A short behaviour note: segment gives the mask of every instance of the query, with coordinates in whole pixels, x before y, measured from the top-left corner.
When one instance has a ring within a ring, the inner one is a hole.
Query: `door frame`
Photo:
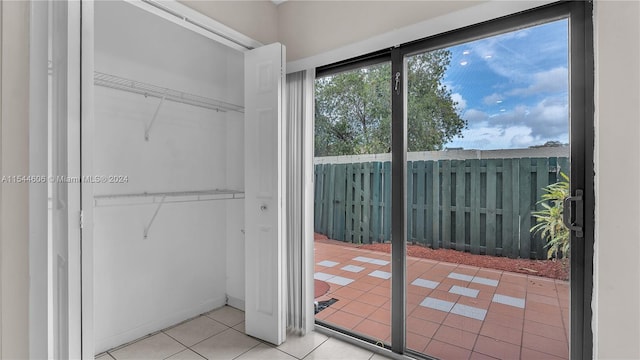
[[[559,2],[535,8],[427,37],[354,58],[316,68],[317,77],[385,61],[391,61],[392,73],[402,73],[400,85],[405,91],[398,93],[392,92],[392,205],[394,209],[391,220],[392,242],[392,298],[401,301],[392,301],[391,312],[391,350],[396,353],[413,353],[405,348],[405,304],[406,284],[405,280],[406,230],[406,158],[407,143],[406,132],[406,88],[404,59],[407,55],[446,47],[542,23],[565,18],[569,20],[570,107],[571,167],[571,195],[578,189],[584,190],[584,238],[577,238],[575,232],[571,232],[571,337],[570,342],[571,358],[591,358],[593,353],[592,309],[595,203],[594,178],[594,59],[593,36],[593,5],[589,2]]]

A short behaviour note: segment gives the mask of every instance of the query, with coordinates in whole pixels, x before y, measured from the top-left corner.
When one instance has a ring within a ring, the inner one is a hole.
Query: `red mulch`
[[[484,255],[477,255],[455,250],[447,249],[433,249],[416,245],[407,245],[407,255],[409,256],[439,261],[493,269],[563,280],[568,280],[569,276],[568,271],[569,264],[568,260],[542,260],[514,259],[503,257],[499,257]],[[363,249],[388,253],[391,253],[391,244],[385,243],[358,245],[346,243],[329,239],[325,236],[320,234],[315,234],[314,239],[318,241],[338,244],[344,246],[353,246]]]

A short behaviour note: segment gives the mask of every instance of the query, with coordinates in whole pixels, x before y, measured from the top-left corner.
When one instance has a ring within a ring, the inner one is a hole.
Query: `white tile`
[[[234,308],[230,306],[223,306],[223,307],[206,314],[210,318],[228,326],[232,327],[239,324],[244,321],[244,312],[240,310]]]
[[[165,333],[186,346],[191,346],[209,337],[219,333],[227,329],[228,327],[206,316],[201,316],[199,317],[164,331]]]
[[[329,338],[325,335],[313,331],[303,336],[301,336],[294,334],[288,334],[285,342],[278,347],[278,349],[287,353],[297,358],[302,359]]]
[[[353,258],[353,260],[362,262],[369,263],[377,265],[385,265],[389,264],[389,261],[382,260],[378,259],[369,258],[367,257],[359,256],[355,258]]]
[[[343,286],[346,285],[347,285],[354,281],[355,280],[351,279],[339,276],[335,276],[325,281],[332,283]]]
[[[410,284],[417,286],[426,288],[435,289],[440,283],[438,282],[419,278],[415,280]]]
[[[360,272],[366,268],[358,266],[352,265],[348,265],[341,268],[341,270],[343,270],[356,273]]]
[[[318,359],[323,360],[331,359],[338,360],[342,359],[353,360],[367,360],[372,356],[373,352],[342,341],[335,338],[329,338],[328,340],[319,346],[304,359],[307,360],[314,360]]]
[[[235,330],[242,332],[240,333],[245,333],[245,323],[243,320],[243,322],[233,327],[233,329],[237,329]]]
[[[372,259],[368,262],[377,265],[387,265],[391,262],[384,260],[376,259]]]
[[[503,304],[520,308],[525,308],[525,299],[521,298],[519,298],[503,295],[498,294],[494,294],[492,301],[494,302]]]
[[[473,278],[473,276],[451,272],[448,276],[448,278],[450,278],[465,281],[471,281]]]
[[[325,281],[335,276],[335,275],[328,274],[320,272],[316,272],[315,274],[314,272],[314,279],[318,280]]]
[[[473,283],[474,283],[491,286],[496,287],[498,286],[498,280],[490,279],[476,276],[470,281]]]
[[[191,347],[194,351],[208,359],[232,359],[261,343],[260,342],[233,329],[229,329],[221,333],[205,340]]]
[[[478,308],[461,304],[455,304],[455,306],[451,309],[451,313],[471,318],[483,321],[486,315],[487,311],[483,309]]]
[[[383,360],[392,359],[392,358],[382,355],[383,354],[374,353],[370,359],[371,360]]]
[[[111,355],[118,360],[135,359],[146,359],[150,360],[159,359],[165,359],[187,348],[164,333],[159,333],[136,342],[127,346],[112,352]]]
[[[454,286],[453,285],[449,291],[449,293],[451,293],[461,295],[468,297],[476,298],[479,292],[479,290],[467,288],[455,285]]]
[[[235,359],[240,360],[263,360],[267,359],[280,360],[296,360],[296,358],[286,353],[281,351],[276,348],[263,343],[251,349]]]
[[[452,311],[451,310],[454,305],[453,302],[446,301],[430,297],[426,297],[420,304],[421,306],[430,308],[446,312]]]
[[[327,267],[334,267],[334,266],[339,264],[340,263],[328,260],[325,260],[318,263],[316,264],[319,265]]]
[[[189,349],[186,349],[179,353],[172,356],[167,359],[170,360],[204,360],[206,359],[193,351]]]
[[[383,271],[377,270],[374,271],[368,274],[370,276],[383,279],[387,279],[391,278],[391,273]]]

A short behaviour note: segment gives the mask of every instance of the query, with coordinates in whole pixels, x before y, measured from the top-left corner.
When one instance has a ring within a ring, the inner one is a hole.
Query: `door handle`
[[[268,210],[266,209],[268,209],[266,205],[262,204],[264,205],[262,205],[259,207],[260,211],[264,212]]]
[[[563,224],[571,231],[575,231],[576,237],[580,238],[584,237],[584,215],[583,190],[577,189],[574,196],[566,197],[563,201]],[[572,206],[575,202],[575,211]]]

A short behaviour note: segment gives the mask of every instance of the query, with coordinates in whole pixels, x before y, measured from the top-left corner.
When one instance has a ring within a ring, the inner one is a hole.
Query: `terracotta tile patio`
[[[569,282],[507,272],[409,257],[407,261],[407,298],[406,341],[409,349],[443,359],[569,359]],[[326,282],[329,286],[328,292],[315,300],[320,301],[334,298],[339,300],[316,315],[316,319],[386,343],[390,343],[390,255],[352,247],[320,242],[315,242],[315,279]]]

